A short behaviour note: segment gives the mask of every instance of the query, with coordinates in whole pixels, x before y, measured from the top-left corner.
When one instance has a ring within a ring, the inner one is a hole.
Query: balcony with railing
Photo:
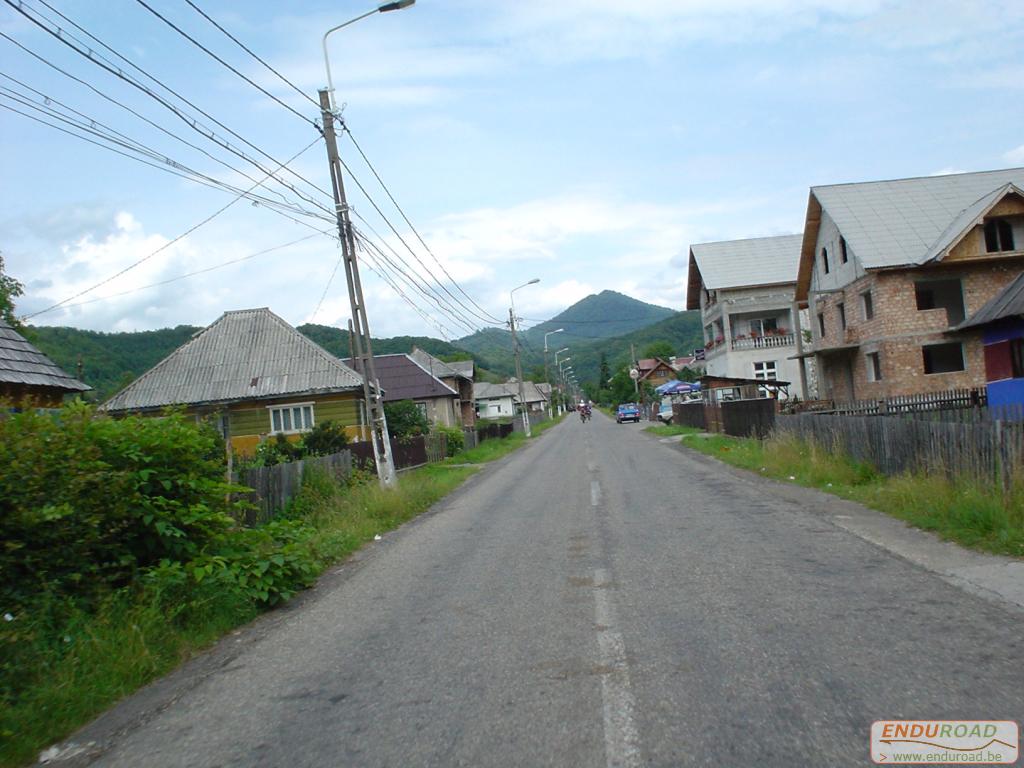
[[[795,345],[795,335],[791,332],[785,333],[775,333],[747,336],[742,335],[732,338],[730,342],[730,348],[737,351],[746,350],[773,349]]]

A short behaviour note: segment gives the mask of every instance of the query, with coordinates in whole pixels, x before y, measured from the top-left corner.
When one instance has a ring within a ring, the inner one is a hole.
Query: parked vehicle
[[[671,404],[664,404],[660,406],[657,416],[658,420],[667,425],[672,422],[673,414],[673,408]]]
[[[626,421],[631,421],[637,424],[640,420],[640,409],[638,405],[634,403],[625,403],[618,406],[616,417],[616,421],[620,424]]]

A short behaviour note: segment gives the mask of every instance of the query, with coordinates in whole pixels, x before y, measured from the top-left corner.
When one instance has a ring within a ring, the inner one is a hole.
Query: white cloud
[[[1019,146],[1006,152],[1003,157],[1006,162],[1013,164],[1020,164],[1024,165],[1024,144]]]

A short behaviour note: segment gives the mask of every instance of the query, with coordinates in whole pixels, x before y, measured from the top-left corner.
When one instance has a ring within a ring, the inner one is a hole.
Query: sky
[[[363,249],[359,255],[370,325],[375,336],[416,335],[455,338],[507,318],[510,288],[540,278],[514,295],[517,312],[528,326],[606,288],[677,310],[685,307],[686,257],[690,243],[800,232],[810,185],[1024,166],[1024,3],[1014,0],[419,0],[409,9],[369,16],[333,34],[328,43],[337,103],[346,126],[415,229],[414,233],[347,135],[339,141],[356,228],[388,257]],[[346,326],[349,303],[337,239],[316,92],[327,85],[320,39],[326,30],[375,7],[351,0],[308,1],[145,0],[149,6],[239,72],[229,70],[135,0],[22,0],[26,13],[92,55],[82,56],[6,4],[0,10],[0,162],[0,246],[8,273],[26,286],[17,308],[34,323],[118,332],[211,323],[225,310],[267,306],[290,322]],[[135,148],[131,159],[11,111],[12,107],[75,132],[97,130]],[[295,86],[285,83],[196,11],[201,10]],[[206,177],[214,188],[167,172],[184,166]]]

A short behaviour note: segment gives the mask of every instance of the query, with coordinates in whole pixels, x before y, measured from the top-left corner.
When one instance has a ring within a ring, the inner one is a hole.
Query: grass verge
[[[0,647],[0,766],[17,766],[32,762],[41,749],[63,738],[125,696],[167,672],[212,643],[228,631],[255,618],[262,609],[248,594],[211,581],[195,582],[182,574],[180,578],[141,578],[139,584],[112,593],[92,611],[41,602],[3,625]],[[308,474],[298,497],[282,516],[302,523],[297,536],[287,544],[312,562],[310,579],[375,537],[417,516],[476,472],[474,468],[431,465],[400,476],[397,490],[382,490],[374,480],[344,486],[322,473]]]
[[[523,432],[514,432],[507,437],[498,439],[488,439],[481,442],[474,448],[465,450],[446,460],[445,464],[451,465],[468,464],[481,464],[496,460],[515,450],[524,444],[527,440],[536,438],[565,419],[566,413],[532,427],[532,438],[527,438]]]
[[[645,427],[645,431],[661,437],[666,437],[690,435],[701,433],[699,432],[703,431],[693,427],[674,425],[654,425]]]
[[[972,480],[920,475],[882,476],[870,466],[833,453],[817,445],[792,438],[778,437],[763,441],[722,436],[699,437],[683,435],[682,444],[732,465],[756,472],[764,476],[817,488],[888,514],[961,545],[997,554],[1024,557],[1024,472],[1018,473],[1010,497],[1004,501],[994,483],[984,484]]]

